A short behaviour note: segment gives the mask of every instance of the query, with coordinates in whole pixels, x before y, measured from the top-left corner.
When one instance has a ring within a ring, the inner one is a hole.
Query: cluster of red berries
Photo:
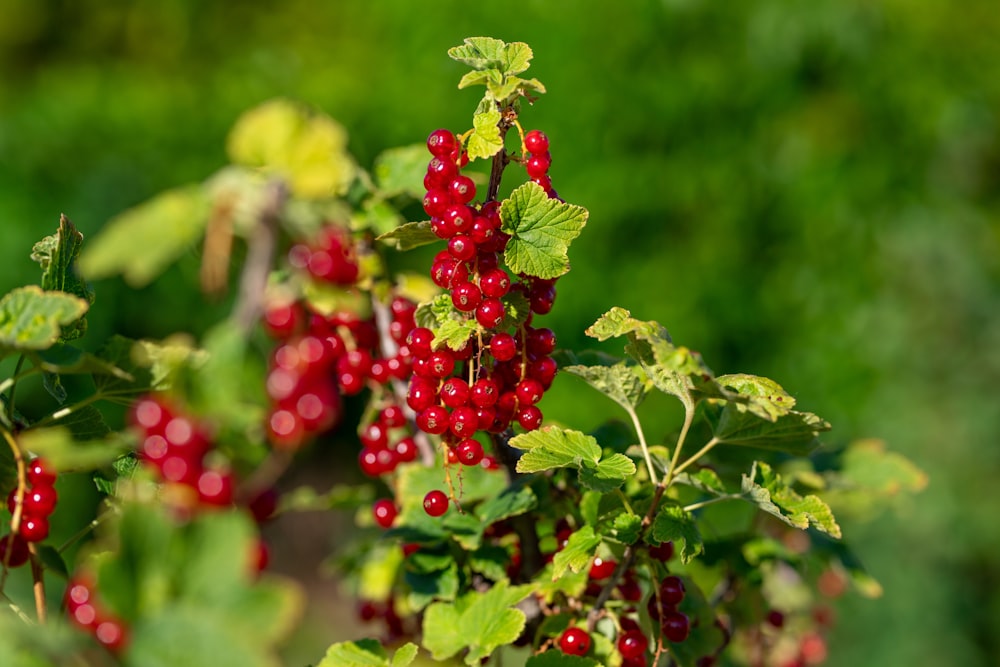
[[[93,586],[87,578],[77,575],[72,578],[68,584],[65,598],[66,610],[73,624],[91,633],[101,645],[114,653],[119,653],[127,646],[129,639],[128,628],[122,619],[118,618],[101,605],[97,599]]]
[[[548,171],[551,165],[551,156],[549,152],[549,140],[545,134],[537,130],[532,130],[524,135],[524,147],[527,151],[524,157],[524,165],[529,178],[543,188],[551,198],[557,198],[558,196],[552,187],[551,179],[548,175]]]
[[[359,270],[354,244],[347,231],[342,227],[328,224],[311,242],[295,244],[288,253],[288,260],[293,268],[306,271],[314,278],[321,281],[342,286],[352,285],[357,281]]]
[[[231,471],[225,467],[208,465],[208,454],[212,447],[212,439],[208,427],[191,416],[186,414],[162,395],[152,394],[137,399],[129,414],[130,424],[139,430],[141,441],[139,448],[140,458],[164,481],[180,489],[187,489],[193,492],[186,495],[197,499],[197,503],[204,506],[226,507],[232,504],[234,479]],[[195,503],[181,502],[190,506]]]
[[[0,539],[0,564],[4,564],[8,567],[19,567],[27,562],[30,556],[28,543],[45,541],[49,533],[49,517],[55,509],[58,499],[58,495],[54,487],[56,474],[50,470],[43,459],[36,458],[28,463],[26,475],[27,485],[22,496],[20,519],[16,530]],[[7,508],[11,515],[15,514],[17,507],[18,488],[14,487],[7,496]]]

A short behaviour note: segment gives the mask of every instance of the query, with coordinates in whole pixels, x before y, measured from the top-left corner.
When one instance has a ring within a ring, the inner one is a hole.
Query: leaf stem
[[[739,494],[726,494],[688,505],[682,509],[686,512],[691,512],[716,503],[729,500],[739,499],[743,497]]]
[[[267,185],[267,197],[248,243],[247,257],[240,277],[239,290],[233,309],[232,319],[246,337],[259,319],[264,307],[264,297],[277,243],[278,230],[277,226],[281,210],[288,196],[288,187],[282,180],[275,180]]]
[[[695,408],[694,404],[688,401],[683,401],[685,410],[685,418],[680,432],[678,436],[674,451],[666,477],[666,485],[669,487],[673,482],[676,476],[686,465],[690,464],[691,460],[687,461],[681,468],[678,468],[678,462],[680,457],[680,453],[686,440],[687,435],[693,422],[695,412]],[[695,457],[699,456],[705,452],[700,452]]]
[[[655,471],[642,426],[637,414],[630,405],[626,409],[632,421],[633,426],[636,432],[639,442],[647,467],[651,482],[655,485],[659,485],[659,479]]]
[[[1,591],[0,592],[0,596],[7,604],[10,609],[24,622],[28,624],[32,624],[34,623],[31,619],[11,598]]]
[[[708,443],[673,471],[673,479],[675,477],[703,456],[721,441],[713,437]]]

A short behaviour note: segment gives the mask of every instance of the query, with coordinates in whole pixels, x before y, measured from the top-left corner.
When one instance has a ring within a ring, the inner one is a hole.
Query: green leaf
[[[406,667],[412,663],[417,656],[419,648],[414,644],[409,642],[398,648],[391,661],[390,667]]]
[[[601,537],[595,534],[593,526],[586,525],[570,535],[565,546],[554,555],[553,562],[553,579],[559,579],[568,569],[575,573],[581,572],[585,568],[589,568],[598,546],[601,542]]]
[[[473,131],[467,140],[466,149],[470,160],[481,158],[490,158],[503,148],[503,141],[498,124],[501,119],[500,111],[491,95],[488,94],[481,100],[473,116]]]
[[[725,495],[727,491],[723,483],[716,472],[710,468],[701,468],[697,472],[691,473],[684,472],[675,477],[675,482],[679,484],[683,484],[714,495]]]
[[[590,658],[569,655],[557,650],[553,649],[540,654],[533,656],[526,661],[525,667],[600,667],[600,663]]]
[[[492,81],[501,81],[503,77],[498,69],[491,68],[483,70],[474,70],[464,75],[458,85],[459,90],[475,85],[487,85]]]
[[[575,365],[563,367],[561,370],[584,379],[589,384],[598,391],[604,394],[629,411],[633,410],[640,404],[651,387],[650,382],[640,367],[622,361],[610,366],[591,366]]]
[[[624,544],[632,544],[637,541],[641,531],[642,523],[642,517],[632,514],[626,512],[622,512],[615,517],[612,523],[612,529],[614,530],[616,539]]]
[[[59,340],[63,327],[74,323],[86,313],[89,307],[88,302],[78,297],[61,292],[45,291],[35,285],[13,289],[0,300],[0,355],[6,350],[30,351],[43,350],[52,346]]]
[[[415,320],[418,326],[429,328],[435,334],[432,344],[435,349],[443,344],[454,350],[461,349],[477,329],[479,325],[474,318],[470,318],[465,314],[456,309],[449,294],[439,294],[432,301],[419,305],[415,313]]]
[[[622,453],[616,453],[596,463],[589,460],[581,460],[581,466],[579,476],[581,483],[588,488],[602,492],[609,492],[621,486],[627,478],[635,474],[636,467],[633,461]]]
[[[122,399],[168,387],[180,368],[190,365],[196,366],[205,363],[206,353],[194,348],[186,338],[178,337],[161,342],[137,341],[116,335],[111,337],[96,355],[100,361],[120,370],[121,373],[95,372],[94,379],[97,395],[104,399]]]
[[[515,42],[508,44],[498,39],[487,37],[473,37],[464,39],[464,44],[447,50],[449,57],[478,70],[495,69],[506,75],[518,74],[528,69],[533,53],[529,46],[522,42]]]
[[[671,541],[678,547],[681,559],[684,564],[689,563],[694,557],[703,552],[704,548],[701,535],[696,525],[693,515],[677,505],[664,503],[660,508],[653,523],[651,534],[656,543]]]
[[[94,441],[104,438],[109,435],[111,431],[104,419],[103,413],[93,405],[81,405],[69,406],[56,412],[52,416],[52,421],[48,425],[67,429],[75,441]],[[97,462],[93,457],[97,456],[103,461],[104,455],[97,454],[97,450],[91,450],[92,454],[86,455],[87,459],[79,462],[80,467],[89,469],[103,464]],[[113,442],[116,438],[120,440],[120,436],[113,436],[112,441],[107,444],[120,450],[129,448],[129,444],[124,442]],[[89,460],[93,463],[82,462]],[[113,453],[108,450],[107,455]]]
[[[435,660],[445,660],[467,647],[469,651],[465,657],[466,664],[473,665],[491,654],[499,646],[511,643],[521,634],[525,624],[525,613],[511,607],[530,595],[533,589],[530,585],[511,587],[503,580],[484,593],[471,591],[454,603],[435,603],[426,608],[423,625],[424,647],[430,651]]]
[[[519,487],[512,486],[502,492],[499,496],[485,500],[476,508],[475,513],[485,526],[511,517],[520,515],[535,508],[538,501],[536,496],[530,487],[525,486]]]
[[[543,279],[554,279],[569,271],[568,249],[571,242],[580,234],[588,219],[589,212],[581,207],[550,198],[538,184],[530,182],[516,188],[501,206],[502,230],[510,236],[505,252],[505,261],[513,273],[521,273]]]
[[[845,511],[864,518],[870,518],[880,510],[889,506],[892,500],[902,495],[921,492],[928,483],[928,475],[907,458],[896,452],[888,451],[883,441],[871,439],[852,442],[842,454],[840,471],[827,473],[831,488],[823,494],[824,499],[837,509],[838,515]]]
[[[748,410],[760,417],[773,421],[791,411],[797,401],[775,382],[767,378],[745,374],[722,375],[716,378],[717,384],[747,399],[745,404]]]
[[[364,639],[355,641],[336,643],[330,646],[323,659],[317,667],[389,667],[390,663],[385,650],[379,641],[374,639]]]
[[[41,288],[46,291],[59,291],[79,297],[92,304],[94,300],[93,290],[77,274],[75,264],[83,242],[83,236],[65,215],[61,215],[59,226],[55,234],[47,237],[35,244],[30,258],[39,263],[42,270]],[[65,341],[72,340],[83,335],[86,330],[86,318],[81,318],[72,325],[63,329],[61,339]]]
[[[594,438],[578,431],[564,430],[554,426],[547,426],[540,429],[516,436],[509,441],[510,446],[527,451],[517,461],[516,470],[523,473],[537,472],[562,467],[578,467],[581,460],[585,459],[596,464],[601,458],[601,448]]]
[[[55,428],[33,429],[23,432],[19,437],[21,447],[47,459],[56,470],[63,471],[89,470],[110,464],[130,448],[129,444],[123,440],[84,442],[76,440],[68,428],[54,427]],[[107,433],[106,425],[103,433]]]
[[[385,150],[376,157],[373,168],[375,183],[382,197],[392,197],[404,194],[421,200],[425,192],[423,181],[427,166],[427,149],[425,144],[414,144],[408,146],[398,147]]]
[[[387,202],[376,198],[369,198],[364,201],[351,217],[350,228],[354,231],[368,231],[375,235],[380,235],[392,231],[397,228],[404,222],[400,213]],[[371,259],[363,255],[361,268],[364,275],[373,275],[367,264]]]
[[[151,199],[116,216],[105,225],[98,236],[81,252],[79,264],[81,271],[90,278],[97,279],[120,274],[130,286],[137,288],[149,283],[180,257],[201,238],[209,217],[211,205],[202,185],[189,185],[165,191]]]
[[[406,251],[439,241],[439,237],[432,231],[430,221],[420,221],[416,222],[408,222],[380,235],[376,239],[400,251]]]
[[[725,444],[779,451],[799,456],[807,455],[818,446],[818,434],[830,429],[830,424],[814,414],[792,410],[772,421],[753,412],[745,404],[717,399],[709,399],[703,403],[705,415],[716,439]]]
[[[628,310],[616,306],[603,315],[585,331],[586,335],[595,338],[600,341],[604,341],[610,338],[634,333],[646,340],[663,340],[670,342],[670,338],[665,328],[655,322],[646,322],[634,319]]]
[[[244,113],[236,122],[227,139],[227,149],[233,163],[261,169],[266,175],[278,176],[288,182],[293,193],[304,198],[322,198],[343,195],[357,174],[357,167],[347,151],[347,133],[339,123],[326,115],[310,113],[302,106],[287,100],[278,99],[269,101]]]
[[[782,482],[781,477],[767,463],[755,461],[749,474],[742,475],[742,492],[762,510],[778,518],[787,524],[802,529],[813,527],[836,538],[841,538],[841,531],[828,505],[816,495],[802,496]]]

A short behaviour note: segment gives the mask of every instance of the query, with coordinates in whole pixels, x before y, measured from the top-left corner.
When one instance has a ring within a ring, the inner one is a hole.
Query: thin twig
[[[287,184],[280,180],[275,180],[268,184],[266,201],[259,214],[258,221],[248,241],[248,252],[240,279],[238,297],[233,309],[233,319],[241,331],[246,335],[260,319],[264,306],[264,298],[277,244],[279,215],[288,196]]]

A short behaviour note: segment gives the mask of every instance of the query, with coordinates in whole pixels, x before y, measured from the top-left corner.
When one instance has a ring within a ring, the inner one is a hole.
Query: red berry
[[[538,357],[543,357],[551,354],[555,350],[556,339],[554,334],[551,329],[542,327],[543,328],[529,329],[527,332],[526,346],[529,353]]]
[[[549,149],[549,139],[544,133],[538,130],[532,130],[525,134],[524,140],[525,148],[528,152],[535,154],[546,153]]]
[[[0,564],[5,564],[9,567],[14,568],[24,565],[28,560],[30,556],[29,548],[27,542],[23,536],[18,534],[8,534],[0,539]]]
[[[412,330],[407,337],[407,346],[415,358],[425,358],[431,355],[434,335],[429,328],[419,327]]]
[[[442,378],[449,376],[453,372],[455,364],[455,354],[448,348],[442,348],[431,353],[428,359],[430,372],[433,377]]]
[[[49,524],[46,518],[31,516],[22,516],[19,528],[19,535],[27,542],[39,542],[43,541],[48,537],[49,531]]]
[[[427,140],[427,148],[432,155],[439,157],[448,157],[455,149],[458,143],[454,133],[446,129],[438,129],[431,133]]]
[[[487,470],[496,470],[500,468],[498,461],[492,456],[486,454],[480,463],[481,467]]]
[[[483,294],[488,297],[500,298],[504,296],[508,293],[511,284],[509,275],[503,269],[495,268],[480,275],[479,282],[479,286]]]
[[[472,436],[478,428],[479,417],[475,409],[469,406],[463,406],[455,409],[451,414],[449,422],[449,428],[454,435],[460,438],[467,438]]]
[[[478,465],[483,460],[484,454],[482,445],[476,440],[469,438],[461,441],[456,447],[456,454],[459,461],[465,465],[470,466]]]
[[[681,579],[676,576],[669,576],[663,580],[660,586],[660,594],[661,604],[667,607],[674,607],[684,599],[685,593],[685,588]]]
[[[294,411],[286,409],[274,409],[267,418],[267,432],[269,441],[276,447],[280,449],[296,449],[304,442],[306,430],[302,418]]]
[[[249,502],[248,507],[255,521],[259,524],[264,522],[273,517],[277,509],[279,497],[278,492],[272,487],[261,492],[257,495]]]
[[[685,641],[689,635],[690,629],[689,619],[685,614],[675,611],[667,611],[661,620],[661,629],[664,637],[671,642],[678,643]]]
[[[436,403],[437,399],[437,390],[432,384],[419,381],[419,378],[415,377],[408,390],[407,397],[407,405],[416,412],[420,412]]]
[[[46,486],[51,487],[54,483],[56,479],[56,472],[47,465],[46,461],[39,457],[34,459],[28,464],[27,473],[27,477],[30,484],[34,487]]]
[[[451,297],[454,307],[460,311],[467,312],[474,311],[482,300],[482,294],[479,288],[472,282],[468,281],[456,284],[451,291]]]
[[[402,408],[397,405],[389,405],[382,409],[379,415],[379,420],[383,422],[388,428],[399,428],[406,425],[406,417]]]
[[[540,382],[543,388],[547,390],[551,386],[558,369],[558,366],[555,360],[546,356],[531,362],[528,368],[528,375]]]
[[[153,396],[146,396],[136,401],[129,412],[129,422],[148,433],[157,433],[162,434],[163,429],[173,416],[163,402]]]
[[[264,326],[268,334],[277,339],[284,339],[290,337],[305,325],[305,312],[299,302],[287,300],[289,301],[275,301],[268,303],[265,307],[263,316]]]
[[[448,250],[450,255],[455,259],[459,261],[468,261],[474,258],[476,254],[476,245],[469,235],[461,234],[456,234],[448,240]]]
[[[648,641],[644,634],[638,630],[629,630],[620,635],[617,642],[618,650],[626,660],[636,660],[644,657],[648,645]]]
[[[779,628],[783,627],[784,623],[784,614],[777,610],[770,610],[767,616],[767,622],[775,628]]]
[[[471,231],[476,215],[475,211],[467,205],[461,204],[454,204],[445,209],[441,217],[444,227],[447,231],[448,238],[457,234],[464,234]]]
[[[543,397],[544,389],[539,381],[529,377],[518,383],[515,388],[515,393],[520,406],[525,407],[536,404]]]
[[[446,407],[434,405],[427,408],[418,414],[416,420],[417,426],[423,431],[430,434],[439,435],[443,434],[449,429],[450,421],[450,416]]]
[[[476,192],[476,188],[474,183],[471,178],[463,175],[458,175],[449,183],[448,190],[449,194],[454,201],[465,204],[475,198]]]
[[[103,646],[113,653],[118,653],[122,651],[128,643],[128,634],[125,626],[122,621],[115,619],[108,619],[99,621],[93,631],[96,638]]]
[[[423,200],[423,208],[426,213],[434,219],[440,220],[443,214],[451,204],[451,197],[446,189],[434,187],[428,190],[425,194]],[[438,235],[444,238],[443,234]]]
[[[366,449],[362,449],[359,455],[359,466],[364,474],[370,477],[376,477],[386,472],[383,468],[378,456],[378,452]]]
[[[613,574],[617,566],[617,562],[609,559],[605,560],[598,556],[593,559],[589,574],[589,579],[599,580],[608,578]]]
[[[490,377],[482,377],[474,382],[470,389],[470,400],[472,404],[478,407],[487,407],[495,405],[500,394],[499,384]]]
[[[457,377],[451,377],[444,382],[439,391],[441,401],[446,406],[450,408],[457,408],[467,405],[470,394],[470,389],[468,384],[464,379]]]
[[[449,503],[448,499],[444,492],[437,490],[432,490],[426,494],[423,502],[423,506],[426,513],[433,517],[441,516],[447,511]]]
[[[534,154],[525,161],[525,166],[528,176],[533,179],[540,179],[546,176],[551,164],[551,156],[546,152],[539,154]]]
[[[411,462],[416,460],[418,453],[415,441],[411,437],[401,439],[393,448],[399,462]]]
[[[653,558],[662,562],[667,562],[673,557],[674,550],[672,542],[667,541],[657,546],[649,546],[649,555]]]
[[[571,627],[564,631],[559,638],[559,646],[562,652],[569,655],[584,656],[589,652],[591,645],[591,638],[587,632],[579,628]]]
[[[233,479],[231,474],[225,471],[205,470],[199,475],[196,486],[200,501],[204,504],[223,507],[231,505],[233,500]]]
[[[505,317],[505,308],[503,303],[497,298],[486,298],[476,307],[476,317],[477,323],[486,329],[495,329],[501,326]]]
[[[537,406],[531,405],[519,411],[516,417],[519,425],[526,431],[532,431],[537,429],[541,426],[543,419],[543,415],[541,411]]]
[[[370,423],[363,429],[359,436],[360,441],[364,447],[374,450],[386,449],[388,446],[388,434],[386,426],[378,420]]]
[[[508,361],[514,358],[517,352],[517,345],[513,335],[503,332],[494,335],[490,341],[490,351],[493,357],[499,361]]]
[[[396,518],[398,511],[392,500],[386,499],[380,499],[375,502],[373,506],[373,513],[376,523],[383,528],[390,528]]]
[[[451,181],[458,173],[458,166],[447,156],[435,156],[429,161],[427,169],[427,179],[432,185],[442,188],[447,188]]]

